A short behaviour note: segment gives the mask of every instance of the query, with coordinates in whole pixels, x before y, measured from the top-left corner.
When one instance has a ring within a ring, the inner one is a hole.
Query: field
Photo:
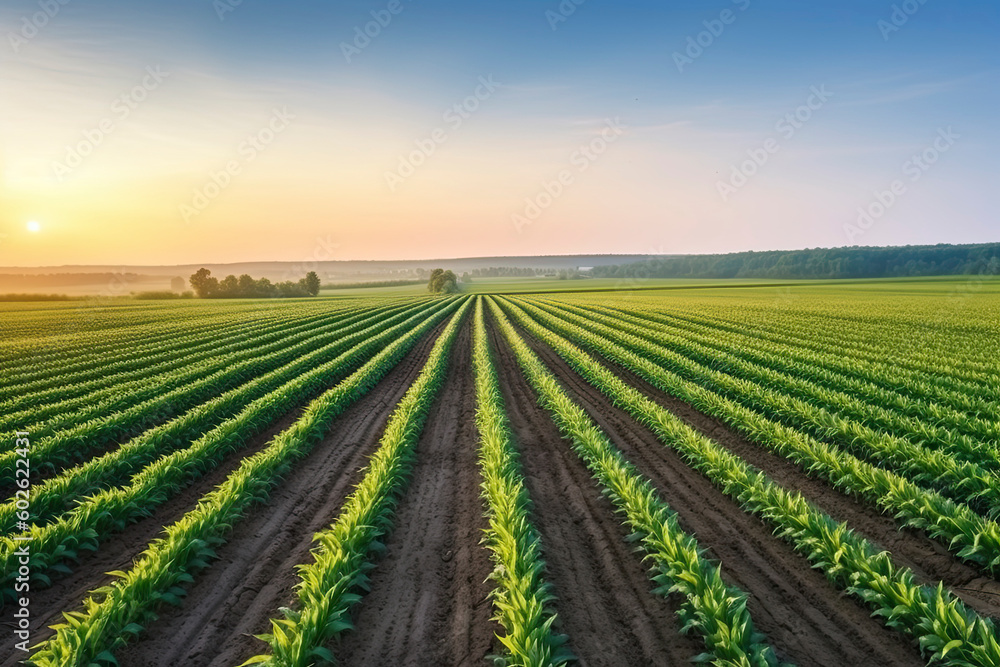
[[[1000,665],[1000,296],[1000,280],[961,277],[902,281],[778,283],[559,281],[482,281],[456,297],[430,297],[416,287],[340,290],[316,299],[135,301],[125,299],[0,304],[0,417],[6,445],[0,454],[0,565],[5,639],[0,667],[30,658],[37,665],[207,666],[268,665],[672,665],[676,664],[841,666]]]

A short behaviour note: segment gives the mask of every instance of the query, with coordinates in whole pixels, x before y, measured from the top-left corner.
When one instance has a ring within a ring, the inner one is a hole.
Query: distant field
[[[634,664],[689,664],[695,656],[719,665],[999,665],[1000,597],[1000,279],[957,277],[872,281],[655,281],[480,279],[455,296],[430,297],[421,285],[332,291],[314,299],[137,301],[125,299],[0,304],[0,428],[9,446],[0,453],[0,576],[5,624],[12,626],[23,548],[30,574],[32,657],[39,665],[123,664],[238,665],[258,654],[270,665],[302,665],[333,657],[339,665],[447,664],[442,655],[464,655],[472,665],[500,655],[506,664],[560,665],[574,656],[633,655]],[[25,654],[3,652],[0,667],[13,667]]]

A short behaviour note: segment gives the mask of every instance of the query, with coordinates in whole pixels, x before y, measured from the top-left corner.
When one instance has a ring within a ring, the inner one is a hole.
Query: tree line
[[[849,247],[787,251],[744,252],[727,254],[678,256],[659,258],[626,264],[595,267],[591,272],[595,277],[618,278],[750,278],[801,279],[868,278],[946,275],[1000,275],[1000,243],[985,244],[882,247]]]
[[[304,278],[297,281],[288,281],[273,283],[267,278],[255,279],[246,273],[240,276],[229,275],[221,280],[211,276],[211,271],[205,268],[201,268],[190,276],[189,283],[199,298],[263,298],[286,297],[313,297],[318,295],[320,290],[320,280],[316,272],[310,271]]]

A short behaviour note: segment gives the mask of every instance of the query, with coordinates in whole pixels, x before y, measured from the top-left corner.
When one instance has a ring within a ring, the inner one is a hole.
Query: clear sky
[[[819,3],[796,0],[679,0],[651,2],[488,0],[468,3],[412,0],[343,1],[211,0],[6,0],[0,11],[0,265],[195,263],[257,260],[380,259],[580,253],[692,253],[827,246],[986,242],[1000,240],[996,200],[1000,177],[1000,5],[994,0],[843,0]]]

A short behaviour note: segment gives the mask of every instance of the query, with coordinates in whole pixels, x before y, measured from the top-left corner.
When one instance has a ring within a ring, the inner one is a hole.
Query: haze
[[[589,253],[698,253],[828,246],[982,242],[996,240],[998,53],[995,43],[1000,9],[994,2],[803,2],[743,0],[655,2],[289,2],[184,0],[170,2],[16,1],[0,8],[0,265],[129,264],[298,260],[325,248],[326,259],[395,259],[459,256]]]

